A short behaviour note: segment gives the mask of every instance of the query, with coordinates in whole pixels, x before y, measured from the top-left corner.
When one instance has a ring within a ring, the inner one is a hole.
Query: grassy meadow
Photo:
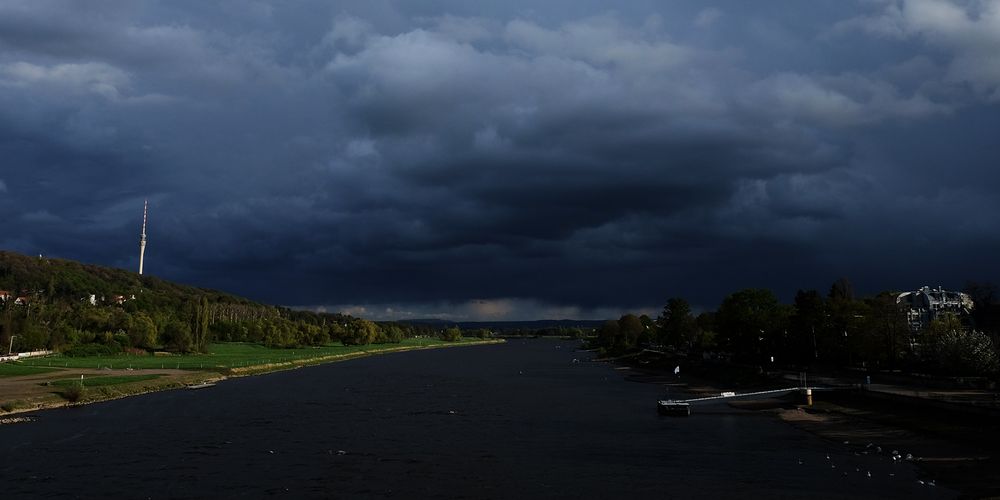
[[[51,372],[56,370],[53,368],[49,368],[41,366],[30,366],[17,362],[7,362],[5,363],[0,363],[0,377],[7,377],[22,376],[40,374]]]
[[[277,349],[249,343],[217,343],[209,345],[209,352],[204,354],[172,355],[129,355],[74,357],[56,355],[26,360],[16,364],[12,371],[50,368],[171,369],[206,370],[225,371],[230,369],[293,362],[307,362],[311,359],[332,356],[374,352],[390,349],[427,347],[455,343],[432,338],[410,338],[396,344],[378,344],[346,346],[338,343],[320,347],[310,347],[295,349]],[[464,339],[458,342],[470,342],[478,339]]]

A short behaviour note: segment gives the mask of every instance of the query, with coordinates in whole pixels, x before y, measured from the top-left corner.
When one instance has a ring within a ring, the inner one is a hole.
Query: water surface
[[[883,457],[857,456],[842,444],[825,441],[762,414],[731,409],[721,403],[699,408],[691,418],[659,417],[654,402],[664,394],[662,386],[630,382],[610,364],[586,362],[590,354],[576,351],[574,341],[514,340],[506,344],[399,353],[228,381],[209,389],[164,392],[81,407],[40,412],[35,423],[0,426],[0,479],[4,497],[251,498],[261,497],[538,498],[946,498],[955,494],[941,487],[921,486],[912,464],[893,464]]]

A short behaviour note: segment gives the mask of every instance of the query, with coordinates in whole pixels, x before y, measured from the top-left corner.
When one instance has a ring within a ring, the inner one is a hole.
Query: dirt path
[[[97,377],[147,375],[161,375],[158,379],[141,381],[146,384],[169,385],[176,383],[189,383],[190,381],[208,378],[217,374],[209,372],[200,372],[188,370],[166,369],[102,369],[60,368],[55,371],[37,374],[7,377],[0,377],[0,403],[16,403],[22,409],[34,409],[66,403],[57,393],[56,388],[45,384],[52,381],[70,379]],[[129,384],[122,384],[115,387],[123,387]]]

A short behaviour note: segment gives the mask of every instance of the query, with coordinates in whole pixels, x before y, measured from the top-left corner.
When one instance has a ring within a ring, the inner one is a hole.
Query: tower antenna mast
[[[143,270],[144,258],[144,254],[146,243],[146,230],[147,216],[148,200],[144,200],[143,220],[142,229],[140,237],[140,246],[139,265],[138,274],[142,276]]]

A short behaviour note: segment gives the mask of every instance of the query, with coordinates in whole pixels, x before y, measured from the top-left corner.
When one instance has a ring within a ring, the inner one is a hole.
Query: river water
[[[290,498],[847,498],[950,498],[956,494],[942,487],[922,486],[912,464],[894,464],[884,457],[858,456],[842,444],[825,441],[767,416],[714,404],[698,407],[690,418],[658,417],[654,402],[663,396],[663,386],[631,382],[609,364],[587,362],[590,353],[576,351],[577,342],[548,340],[513,340],[505,344],[399,353],[222,382],[214,388],[163,392],[87,406],[38,412],[33,423],[0,426],[0,497],[247,498],[274,496]]]

